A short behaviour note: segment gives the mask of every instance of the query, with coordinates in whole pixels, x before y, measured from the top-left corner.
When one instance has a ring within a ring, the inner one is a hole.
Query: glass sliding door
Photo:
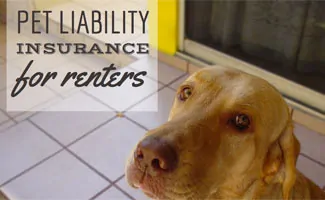
[[[194,1],[186,0],[184,5],[184,34],[183,49],[187,53],[212,63],[226,65],[260,76],[271,82],[289,99],[315,112],[324,117],[325,113],[325,14],[325,1],[215,1]]]

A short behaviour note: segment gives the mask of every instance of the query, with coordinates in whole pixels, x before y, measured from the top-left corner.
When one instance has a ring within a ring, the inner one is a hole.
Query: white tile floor
[[[114,112],[42,112],[29,114],[21,121],[3,111],[0,111],[0,158],[3,162],[0,166],[0,188],[12,199],[123,199],[136,199],[140,200],[147,199],[139,190],[135,190],[127,185],[124,176],[124,169],[125,161],[134,145],[148,129],[154,128],[167,120],[169,110],[172,104],[176,87],[189,75],[161,63],[159,67],[159,75],[160,89],[135,105],[139,107],[158,94],[159,106],[159,111],[142,113],[134,112],[126,112],[124,117],[118,118]],[[297,165],[301,171],[321,186],[325,185],[325,162],[324,151],[325,137],[311,131],[297,124],[295,132],[302,144],[302,152]],[[73,105],[74,98],[85,98],[84,106],[91,106],[101,109],[106,106],[95,98],[91,98],[91,94],[77,93],[66,98],[53,106],[62,106]],[[148,58],[141,58],[138,62],[144,65],[144,69],[149,66]]]
[[[146,130],[166,121],[169,110],[171,106],[175,91],[170,85],[179,79],[185,76],[185,73],[159,62],[158,80],[154,80],[154,76],[148,76],[147,82],[158,81],[158,87],[148,93],[146,97],[136,96],[133,107],[140,107],[147,102],[153,100],[156,95],[159,99],[159,112],[147,113],[126,112],[124,118],[117,118],[115,110],[110,109],[115,105],[108,106],[110,97],[87,90],[69,93],[44,106],[45,111],[52,110],[63,110],[68,106],[71,111],[75,107],[82,107],[100,111],[107,110],[107,112],[12,112],[8,113],[4,112],[5,98],[5,87],[0,88],[0,159],[4,161],[0,166],[0,189],[13,199],[128,199],[147,199],[142,193],[129,187],[124,178],[124,167],[126,159],[134,146],[144,134]],[[110,65],[109,61],[98,58],[94,59],[84,57],[66,61],[74,64],[86,67],[90,70],[94,70],[91,65]],[[130,69],[150,71],[152,65],[156,64],[154,59],[150,57],[139,57],[139,60],[130,65]],[[152,119],[146,122],[145,118]],[[84,99],[81,103],[77,100]],[[56,88],[51,88],[53,92]]]

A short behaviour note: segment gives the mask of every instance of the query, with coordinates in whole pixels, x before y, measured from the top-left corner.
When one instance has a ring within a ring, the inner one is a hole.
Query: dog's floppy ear
[[[291,120],[290,121],[283,133],[280,137],[279,142],[283,155],[284,162],[285,168],[285,172],[282,191],[283,191],[283,198],[287,200],[289,197],[292,188],[296,180],[296,164],[300,151],[300,146],[299,142],[293,133],[293,124]]]
[[[291,113],[291,117],[288,122],[285,128],[282,132],[278,139],[271,146],[269,150],[263,170],[265,175],[265,181],[268,182],[268,179],[272,178],[276,175],[280,168],[283,163],[284,171],[282,185],[283,199],[287,200],[289,198],[291,190],[296,180],[296,165],[297,159],[299,155],[300,150],[300,146],[299,142],[294,135],[293,132],[292,111]]]

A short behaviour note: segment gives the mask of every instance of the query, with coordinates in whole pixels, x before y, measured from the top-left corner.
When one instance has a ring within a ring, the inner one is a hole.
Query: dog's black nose
[[[135,160],[143,167],[148,167],[154,169],[152,170],[170,171],[176,168],[178,159],[177,156],[175,149],[166,141],[162,139],[149,136],[139,143],[135,152],[134,155]]]

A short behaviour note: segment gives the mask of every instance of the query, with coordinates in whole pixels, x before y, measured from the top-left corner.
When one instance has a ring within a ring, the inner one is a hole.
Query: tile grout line
[[[166,87],[174,91],[175,92],[177,92],[177,90],[169,86]]]
[[[41,112],[46,112],[46,109],[50,107],[56,103],[57,103],[57,99],[63,100],[65,99],[63,99],[59,96],[55,96],[55,98],[51,98],[45,101],[40,104],[33,107],[30,109],[34,109],[38,107],[39,106],[43,106],[47,104],[48,102],[49,104],[49,105],[43,108],[39,108],[41,109],[39,111],[23,111],[19,114],[14,117],[10,118],[17,124],[22,121],[27,120],[32,117]],[[17,121],[17,118],[23,116],[23,115],[28,113],[29,112],[32,114],[30,116],[26,117],[26,119],[19,121]]]
[[[121,188],[114,184],[121,180],[124,176],[124,175],[121,176],[114,181],[112,181],[107,177],[92,166],[77,155],[68,148],[67,147],[69,146],[65,146],[55,138],[49,134],[43,129],[36,124],[32,121],[33,120],[28,119],[25,121],[28,121],[45,134],[51,139],[55,141],[57,143],[63,148],[59,150],[59,151],[48,157],[44,159],[38,163],[19,174],[14,177],[6,182],[4,183],[7,184],[17,178],[24,174],[53,157],[64,150],[68,152],[78,160],[98,175],[105,180],[110,183],[110,184],[109,188],[113,186],[119,190],[121,192],[132,200],[136,199],[133,197]],[[117,117],[113,117],[97,127],[91,131],[86,135],[88,135],[93,132],[97,129],[108,123]],[[71,145],[83,138],[78,138],[78,139],[68,145]],[[85,137],[86,133],[85,135],[82,137]],[[102,193],[104,192],[103,190]],[[98,194],[97,197],[99,196]]]
[[[13,120],[9,118],[4,121],[0,123],[0,127],[5,124],[11,121],[13,121]]]
[[[42,128],[30,119],[27,119],[28,123],[29,122],[38,129],[42,132],[52,140],[58,144],[62,147],[65,148],[65,145],[63,144],[58,140],[50,134],[48,133]]]
[[[66,97],[57,92],[53,89],[49,87],[45,87],[48,89],[53,93],[55,94],[55,97],[45,101],[40,104],[33,107],[34,108],[38,106],[40,106],[45,105],[45,104],[50,102],[56,98],[63,100],[67,98]],[[0,110],[1,111],[16,124],[20,122],[15,119],[27,113],[28,112],[34,112],[32,111],[22,111],[21,114],[16,115],[18,116],[11,117],[11,116],[7,114],[7,112],[1,109]],[[32,117],[38,113],[36,112],[40,112],[45,111],[46,108],[43,109],[39,111],[33,111],[36,113],[34,113],[30,116],[28,118]],[[77,58],[72,57],[72,58],[66,61],[66,63],[72,62],[76,60]],[[1,93],[3,91],[9,88],[6,87],[1,89],[0,90]],[[34,39],[36,38],[31,38]]]
[[[104,179],[110,183],[110,185],[106,188],[105,188],[90,199],[91,200],[92,200],[98,197],[107,190],[112,187],[114,187],[124,194],[132,200],[137,200],[121,188],[115,184],[117,183],[117,182],[124,178],[125,175],[124,174],[115,180],[113,181],[111,180],[103,174],[93,167],[88,163],[68,148],[68,147],[72,145],[83,138],[97,130],[99,128],[105,125],[111,121],[117,118],[116,116],[106,122],[100,125],[93,130],[91,131],[86,135],[86,134],[80,138],[71,143],[67,145],[65,149],[75,157],[81,162],[87,166],[98,174],[102,175]]]
[[[105,106],[110,109],[112,110],[110,111],[106,111],[109,112],[113,112],[117,113],[117,111],[113,108],[107,104],[103,101],[96,97],[88,93],[87,91],[81,90],[82,93],[91,98],[97,102],[98,102],[104,106]]]
[[[110,183],[112,183],[112,181],[107,177],[97,170],[92,166],[88,163],[78,156],[72,151],[59,141],[51,135],[48,133],[42,128],[37,125],[37,124],[30,120],[27,120],[31,123],[37,128],[41,131],[51,139],[61,146],[65,150],[68,152],[78,160],[94,172],[102,178]]]
[[[129,111],[129,110],[143,101],[149,98],[155,94],[156,92],[157,94],[161,91],[166,88],[172,89],[173,91],[177,91],[176,90],[170,87],[170,85],[187,75],[185,72],[184,74],[171,81],[168,83],[167,84],[163,83],[161,88],[158,88],[158,90],[148,95],[142,99],[135,103],[129,107],[124,111],[121,113],[125,113]]]
[[[174,83],[188,75],[188,73],[184,72],[184,74],[171,81],[166,85],[169,86]],[[175,89],[174,88],[174,90],[175,90]]]
[[[188,74],[186,71],[183,75],[177,78],[166,85],[167,87],[168,88],[176,92],[177,92],[177,89],[172,88],[171,85],[181,79],[188,75]]]
[[[128,197],[132,200],[137,200],[129,194],[121,188],[119,188],[121,187],[115,184],[113,184],[113,186]]]
[[[325,169],[325,164],[320,161],[317,160],[311,157],[304,153],[300,153],[300,155],[315,163],[319,165]]]
[[[5,110],[0,109],[0,112],[4,114],[4,115],[9,119],[4,122],[0,123],[0,125],[1,125],[6,122],[10,120],[14,121],[12,117],[11,116],[6,113],[8,112],[3,111]]]
[[[152,81],[158,82],[157,83],[165,86],[167,84],[160,81],[161,80],[156,80],[155,78],[150,76],[146,76],[146,78],[150,79]],[[141,71],[133,67],[129,66],[130,69],[136,71],[137,72],[141,72]],[[157,72],[157,79],[159,79],[159,78],[158,75],[159,77],[159,72]],[[142,58],[137,60],[138,61],[142,60],[140,59],[145,59],[147,58]],[[159,66],[158,64],[157,68],[157,70]],[[159,61],[158,62],[159,64]]]
[[[0,113],[1,111],[8,119],[8,120],[2,123],[0,123],[0,125],[1,125],[11,120],[12,121],[16,124],[17,124],[16,119],[15,121],[14,117],[10,116],[5,110],[0,109]]]
[[[157,93],[157,94],[162,90],[166,88],[172,89],[173,91],[177,91],[176,90],[168,86],[179,80],[187,75],[187,73],[184,73],[184,74],[171,81],[166,85],[164,85],[155,92],[145,97],[141,100],[132,105],[124,111],[121,113],[125,114],[127,112],[133,107],[137,105]],[[148,131],[149,129],[132,119],[125,115],[124,114],[124,118],[125,118],[136,125],[145,130]]]
[[[37,128],[41,131],[43,132],[49,137],[60,145],[64,147],[64,148],[68,148],[79,141],[88,136],[100,128],[104,126],[117,118],[117,116],[113,116],[115,117],[112,117],[100,124],[95,127],[84,134],[73,141],[69,143],[66,145],[63,144],[50,134],[34,122],[30,119],[27,120],[34,125]]]
[[[64,99],[63,95],[56,91],[50,87],[46,85],[45,87],[57,96],[63,99]]]
[[[0,110],[1,114],[2,113],[7,117],[9,117],[7,118],[12,120],[11,116],[10,115],[9,116],[7,112],[1,109]],[[1,124],[1,123],[0,122],[0,124]]]
[[[121,113],[125,114],[126,112],[130,112],[130,108],[131,109],[142,102],[146,100],[155,94],[159,95],[158,94],[159,92],[167,87],[168,86],[164,85],[160,88],[158,88],[158,90],[151,93],[146,96],[140,100],[130,106],[125,109],[126,110]]]
[[[109,185],[105,187],[90,198],[88,199],[90,200],[94,200],[100,196],[104,193],[109,189],[114,186],[112,185],[114,184],[109,184]]]
[[[81,162],[96,173],[100,175],[103,178],[110,183],[110,186],[106,189],[108,189],[114,186],[116,188],[121,191],[121,192],[127,196],[132,200],[137,200],[121,188],[115,184],[119,181],[125,176],[124,174],[115,180],[113,181],[100,172],[76,154],[68,148],[68,147],[72,145],[78,141],[82,139],[82,138],[80,138],[66,146],[65,150],[67,151],[75,157]],[[107,122],[100,125],[93,130],[88,133],[87,135],[85,134],[83,138],[97,130],[98,129],[103,126],[115,119],[117,118],[116,116],[107,121]],[[101,194],[105,192],[104,189],[105,189],[104,187]],[[99,195],[100,197],[100,194],[96,196],[96,199]]]
[[[125,177],[125,174],[122,175],[115,180],[114,179],[113,184],[115,184],[121,180]]]
[[[114,120],[117,119],[117,116],[115,116],[111,118],[98,125],[94,128],[84,134],[73,141],[69,143],[64,147],[68,148],[76,143],[81,140],[90,135],[97,130],[102,127]]]
[[[62,151],[63,150],[65,150],[75,157],[78,160],[85,165],[94,172],[98,175],[105,180],[110,183],[111,186],[110,187],[114,186],[115,187],[132,200],[137,200],[121,188],[114,183],[116,183],[124,177],[124,175],[121,176],[114,181],[111,180],[88,163],[68,148],[68,146],[72,145],[74,143],[78,141],[74,141],[67,146],[65,146],[57,140],[50,135],[43,129],[30,120],[31,123],[38,128],[43,132],[49,137],[59,144],[59,145],[63,147]],[[115,117],[111,118],[111,119],[100,125],[96,128],[88,133],[87,135],[91,134],[93,132],[99,128],[103,126],[113,120],[117,118]],[[82,138],[79,138],[79,140],[77,139],[79,141]],[[99,196],[98,194],[97,198]],[[84,136],[85,138],[85,135]]]
[[[132,123],[147,131],[149,131],[149,129],[139,123],[125,115],[125,116],[123,117]]]
[[[61,148],[61,149],[57,151],[52,154],[51,154],[40,161],[38,162],[26,169],[21,172],[8,180],[1,184],[0,187],[1,188],[9,183],[13,181],[19,177],[23,175],[40,165],[63,151],[64,151],[64,148]]]
[[[1,130],[0,129],[0,133],[5,132],[7,130],[12,128],[18,124],[16,122],[12,120],[9,120],[4,123],[0,125],[0,127],[6,125],[8,123],[12,122],[14,123],[5,128]]]
[[[162,87],[160,88],[158,87],[157,91],[155,91],[147,95],[147,96],[133,104],[125,109],[126,110],[121,112],[121,113],[125,113],[130,110],[130,109],[143,101],[147,99],[156,93],[157,93],[163,89],[167,87],[167,85],[158,81],[158,83],[162,85]],[[83,93],[88,96],[111,109],[112,109],[112,111],[117,113],[118,111],[107,104],[98,98],[90,94],[86,91],[84,91],[82,90]],[[150,79],[156,81],[158,80]]]
[[[180,79],[187,75],[186,71],[184,74],[171,81],[167,84],[162,84],[162,87],[160,88],[158,88],[158,90],[148,95],[142,99],[132,105],[126,109],[122,113],[124,114],[129,111],[135,106],[157,93],[158,96],[159,92],[166,88],[168,88],[174,91],[176,91],[176,90],[170,87],[169,86]],[[146,130],[148,130],[147,128]]]
[[[117,189],[127,196],[132,200],[136,200],[136,198],[135,198],[130,194],[122,189],[121,187],[116,184],[125,177],[125,174],[124,174],[118,178],[114,181],[112,185]]]
[[[64,149],[68,152],[78,160],[86,166],[91,170],[101,177],[102,178],[111,184],[114,182],[111,180],[102,173],[97,170],[97,169],[87,162],[80,157],[75,153],[69,149],[67,148]]]
[[[162,82],[162,81],[154,79],[153,77],[147,76],[147,78],[152,79],[150,80],[156,81],[160,84],[166,86],[168,86],[173,83],[184,77],[186,75],[188,75],[188,73],[184,71],[181,71],[184,73],[178,77],[177,77],[173,80],[169,81],[171,82],[166,83]],[[129,67],[132,69],[136,71],[140,71],[132,67]],[[159,76],[159,70],[157,74]],[[158,63],[160,62],[158,59]],[[159,79],[159,77],[157,77],[157,79]],[[159,66],[158,64],[157,69]],[[165,64],[167,63],[162,63]]]
[[[128,197],[135,200],[135,198],[133,197],[121,188],[118,188],[119,186],[116,187],[116,183],[123,179],[125,176],[124,174],[118,178],[112,182],[112,183],[101,190],[91,197],[89,200],[94,200],[104,193],[111,188],[114,187],[118,190],[124,194],[128,194],[129,195],[125,195]]]

